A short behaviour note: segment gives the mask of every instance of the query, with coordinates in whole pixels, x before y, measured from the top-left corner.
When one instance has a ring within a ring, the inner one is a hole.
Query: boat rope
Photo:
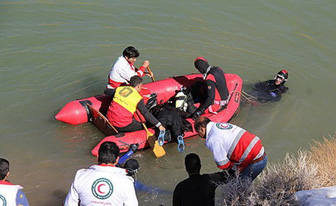
[[[242,97],[243,97],[247,100],[251,102],[258,100],[257,99],[257,98],[249,94],[244,91],[239,92],[241,91],[233,91],[229,93],[231,94],[230,95],[233,93],[238,93],[242,95]]]

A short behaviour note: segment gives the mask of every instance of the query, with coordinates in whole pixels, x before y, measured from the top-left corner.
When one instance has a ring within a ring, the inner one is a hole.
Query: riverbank
[[[243,182],[238,178],[233,180],[227,184],[220,186],[220,190],[217,196],[216,205],[228,205],[232,206],[245,205],[269,206],[274,205],[308,206],[327,205],[336,205],[336,178],[334,172],[336,169],[336,141],[335,136],[328,138],[324,138],[323,142],[314,141],[314,143],[309,150],[299,150],[297,155],[287,154],[281,163],[269,164],[266,168],[253,184],[247,182]]]

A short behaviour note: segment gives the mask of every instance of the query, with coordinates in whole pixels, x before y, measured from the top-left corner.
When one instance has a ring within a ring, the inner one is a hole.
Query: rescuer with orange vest
[[[112,101],[109,107],[106,115],[111,124],[116,127],[119,132],[128,132],[140,130],[144,129],[141,122],[134,119],[134,115],[138,115],[136,111],[138,110],[141,114],[147,121],[161,130],[165,130],[161,123],[148,111],[145,105],[143,98],[139,93],[142,88],[142,78],[138,76],[134,76],[130,78],[129,86],[121,86],[117,87]]]

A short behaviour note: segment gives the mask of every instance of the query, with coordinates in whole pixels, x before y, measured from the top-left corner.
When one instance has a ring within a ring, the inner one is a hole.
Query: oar
[[[98,117],[102,117],[100,118],[106,123],[113,129],[115,133],[119,133],[117,129],[113,126],[105,116],[89,104],[87,104],[87,106],[89,109],[91,113],[93,119],[94,119]],[[99,128],[99,126],[97,125],[95,126]],[[93,124],[94,122],[92,119]]]
[[[155,155],[155,156],[159,158],[160,157],[164,156],[166,153],[163,147],[159,145],[157,140],[155,139],[157,139],[154,134],[149,131],[146,125],[142,122],[142,124],[144,128],[145,129],[147,134],[146,133],[147,137],[147,141]]]
[[[150,75],[153,82],[155,81],[154,75],[151,70],[149,66],[148,65],[147,69]]]
[[[148,143],[152,149],[153,153],[154,151],[155,156],[159,158],[160,157],[164,156],[166,153],[163,147],[159,145],[157,139],[154,134],[150,132],[145,124],[142,120],[140,116],[139,111],[136,111],[135,113],[138,117],[142,124],[142,125],[146,131],[146,138]]]

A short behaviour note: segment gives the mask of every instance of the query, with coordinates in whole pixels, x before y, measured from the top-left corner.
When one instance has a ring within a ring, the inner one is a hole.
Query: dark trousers
[[[139,122],[134,119],[133,119],[131,123],[128,125],[124,127],[117,127],[115,128],[119,131],[117,132],[129,132],[136,131],[144,129],[142,125],[143,124]]]
[[[113,89],[106,89],[104,90],[104,94],[105,94],[109,96],[114,97],[115,91],[117,90]]]

